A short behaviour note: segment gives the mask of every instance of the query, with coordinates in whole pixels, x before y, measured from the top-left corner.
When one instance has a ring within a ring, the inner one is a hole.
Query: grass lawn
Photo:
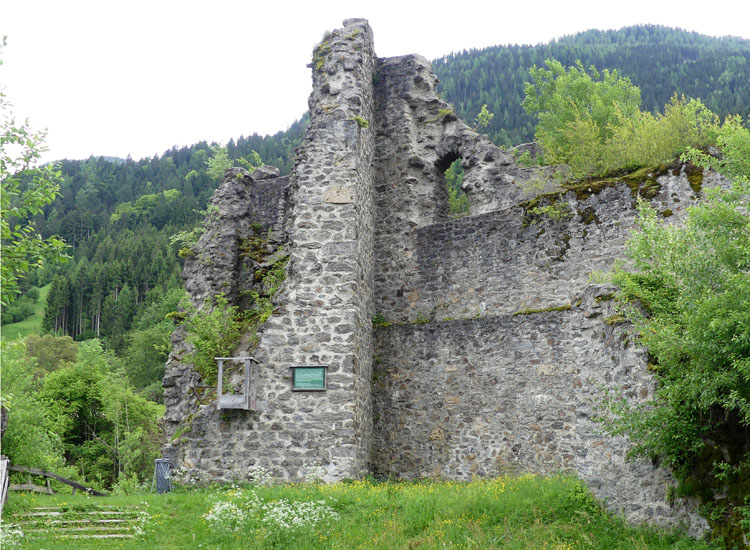
[[[28,335],[34,333],[40,333],[42,329],[42,323],[47,296],[51,285],[49,284],[39,289],[40,293],[39,298],[34,305],[34,314],[30,317],[20,322],[4,325],[0,328],[2,340],[3,339],[9,342],[23,339]]]
[[[338,549],[342,550],[459,549],[536,549],[557,550],[710,549],[709,544],[691,539],[680,532],[628,526],[622,519],[607,515],[579,481],[570,477],[520,476],[462,483],[422,481],[413,483],[360,481],[347,483],[264,486],[238,486],[197,489],[179,489],[163,495],[148,493],[125,496],[99,497],[11,493],[4,514],[4,523],[13,523],[13,514],[36,506],[62,506],[74,510],[96,505],[123,507],[138,506],[148,514],[142,514],[142,533],[130,540],[88,541],[49,537],[22,542],[19,548],[70,549],[118,548],[139,549]]]

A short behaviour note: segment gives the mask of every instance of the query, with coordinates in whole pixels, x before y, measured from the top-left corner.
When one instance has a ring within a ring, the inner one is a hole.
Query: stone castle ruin
[[[301,480],[312,470],[328,482],[371,474],[401,478],[433,477],[455,479],[523,472],[575,472],[613,511],[621,511],[630,521],[686,522],[696,532],[706,524],[682,502],[667,503],[670,473],[646,461],[625,462],[628,441],[604,435],[595,418],[605,388],[617,389],[636,401],[652,398],[655,383],[647,368],[647,353],[634,345],[611,303],[613,288],[590,283],[590,272],[610,269],[634,226],[636,198],[647,197],[663,216],[678,220],[703,186],[718,184],[718,176],[679,165],[593,183],[555,184],[542,169],[519,167],[512,152],[500,149],[459,119],[436,92],[437,80],[427,60],[416,55],[380,59],[374,54],[372,30],[364,19],[350,19],[315,48],[312,62],[313,90],[309,99],[310,123],[290,177],[265,166],[252,174],[236,168],[228,173],[215,195],[208,227],[185,266],[186,287],[196,307],[220,293],[240,308],[270,267],[287,257],[286,278],[274,299],[274,312],[255,334],[244,337],[232,356],[249,358],[228,374],[223,389],[252,397],[221,400],[190,364],[192,349],[182,325],[176,329],[164,379],[169,437],[165,455],[188,475],[204,480],[246,480],[252,466],[263,466],[278,480]],[[471,215],[451,219],[444,172],[455,159],[461,159]],[[292,374],[305,365],[326,376],[322,391],[297,391]],[[569,215],[554,219],[533,213],[533,206],[566,203]],[[547,182],[543,193],[530,194],[537,182]]]

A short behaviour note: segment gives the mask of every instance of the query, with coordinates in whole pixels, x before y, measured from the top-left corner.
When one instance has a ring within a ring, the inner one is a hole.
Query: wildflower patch
[[[244,491],[234,488],[227,493],[227,499],[216,502],[203,517],[212,528],[230,533],[238,533],[251,528],[265,527],[270,530],[292,531],[316,526],[320,524],[337,521],[341,516],[324,500],[310,501],[296,501],[283,498],[267,502],[262,501],[254,490]]]

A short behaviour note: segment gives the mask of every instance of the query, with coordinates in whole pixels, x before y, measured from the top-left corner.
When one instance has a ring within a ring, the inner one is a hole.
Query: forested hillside
[[[447,101],[451,102],[464,120],[473,120],[485,103],[495,115],[486,132],[497,145],[515,145],[533,140],[535,121],[520,107],[524,96],[524,83],[529,80],[529,70],[533,65],[542,66],[547,58],[555,58],[565,66],[572,66],[579,59],[586,69],[593,64],[599,69],[616,69],[621,76],[628,77],[642,92],[642,109],[653,112],[661,111],[674,93],[701,99],[706,106],[722,118],[728,114],[738,114],[746,118],[750,111],[750,41],[731,37],[716,38],[662,26],[645,25],[626,27],[617,31],[591,30],[537,46],[524,45],[500,46],[451,54],[432,62],[440,81],[439,89]]]
[[[168,289],[181,287],[181,262],[176,244],[169,244],[172,236],[197,224],[218,182],[206,173],[206,162],[213,154],[208,144],[204,142],[192,146],[168,151],[161,156],[138,161],[96,158],[79,161],[64,160],[61,164],[62,176],[61,195],[35,222],[42,235],[60,235],[71,247],[72,261],[33,274],[25,280],[24,288],[52,283],[44,327],[58,334],[66,334],[80,340],[90,337],[105,337],[110,347],[120,351],[124,345],[124,333],[142,307],[159,299]],[[294,160],[294,149],[303,135],[305,121],[273,136],[253,136],[230,141],[227,147],[230,159],[244,158],[257,151],[265,163],[277,166],[284,172],[289,172]]]

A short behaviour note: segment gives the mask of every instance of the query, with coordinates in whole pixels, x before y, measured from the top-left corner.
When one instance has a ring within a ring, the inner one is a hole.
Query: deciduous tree
[[[0,303],[6,307],[19,293],[18,280],[31,270],[42,265],[46,261],[59,261],[67,258],[64,252],[66,247],[65,243],[57,237],[42,238],[37,232],[30,218],[43,212],[43,208],[59,196],[60,180],[60,171],[51,165],[35,167],[45,149],[44,145],[45,131],[33,131],[27,120],[23,122],[16,122],[4,93],[0,88],[0,108],[2,119],[0,123],[0,236],[2,243],[2,261],[0,265]]]

